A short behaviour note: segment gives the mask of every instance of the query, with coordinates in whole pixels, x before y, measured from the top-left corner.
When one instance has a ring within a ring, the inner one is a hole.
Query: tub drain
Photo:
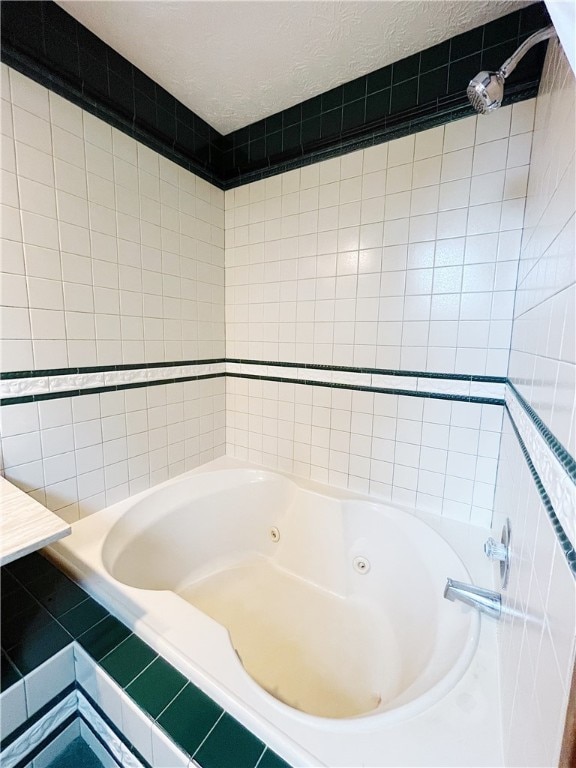
[[[367,573],[370,569],[370,562],[365,557],[358,556],[353,560],[353,565],[356,571],[362,574]]]

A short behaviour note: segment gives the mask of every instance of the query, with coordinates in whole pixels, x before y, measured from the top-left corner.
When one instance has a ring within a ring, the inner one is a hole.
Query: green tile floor
[[[152,649],[43,557],[36,552],[0,569],[2,635],[1,640],[1,692],[5,691],[57,652],[76,640],[152,720],[168,734],[176,744],[204,768],[289,768],[288,764],[163,659]]]

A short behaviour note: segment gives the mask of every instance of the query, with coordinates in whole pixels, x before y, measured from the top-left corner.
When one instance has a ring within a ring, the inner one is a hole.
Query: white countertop
[[[0,477],[0,565],[4,565],[47,545],[70,534],[71,530],[70,525],[30,496],[2,477]]]

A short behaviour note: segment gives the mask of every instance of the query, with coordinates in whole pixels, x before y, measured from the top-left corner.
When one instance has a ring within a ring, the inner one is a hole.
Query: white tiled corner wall
[[[226,308],[228,357],[411,370],[506,375],[532,136],[534,100],[528,100],[487,117],[472,117],[226,191]]]
[[[574,228],[576,175],[574,170],[576,125],[576,80],[558,42],[550,41],[535,114],[534,145],[529,178],[525,228],[522,244],[509,376],[551,430],[574,455],[575,435],[575,283],[576,245]],[[504,596],[515,611],[501,624],[500,641],[505,765],[519,767],[557,765],[575,656],[576,620],[576,585],[513,433],[507,424],[503,435],[495,507],[495,528],[499,529],[507,516],[511,518],[513,555],[510,585]],[[573,510],[576,514],[576,498],[573,493]]]
[[[576,83],[573,72],[558,43],[550,42],[549,52],[537,102],[534,136],[534,146],[526,209],[526,226],[523,234],[510,362],[510,378],[556,436],[572,454],[576,455],[575,393],[576,389],[576,259],[575,254],[576,232],[575,220],[576,202]]]
[[[491,119],[472,117],[263,180],[225,192],[227,356],[231,358],[501,376],[507,371],[535,106],[533,99],[498,111]],[[315,387],[227,379],[227,451],[234,456],[404,503],[482,525],[490,526],[502,415],[501,407],[332,390]]]
[[[506,372],[533,117],[533,101],[501,110],[489,123],[471,118],[251,184],[224,194],[20,74],[3,66],[3,269],[2,370],[118,364],[224,356],[224,225],[226,229],[227,354],[232,357],[502,375]],[[302,409],[287,419],[282,397],[292,398],[290,385],[281,385],[281,399],[274,404],[253,384],[236,380],[229,383],[228,452],[314,477],[487,526],[491,519],[501,408],[383,396],[356,397],[355,393],[297,386],[292,405],[315,405],[308,425]],[[225,413],[222,381],[212,380],[2,408],[3,465],[6,476],[70,521],[224,452]],[[379,417],[367,435],[366,415]]]
[[[15,71],[2,64],[2,232],[0,352],[3,371],[204,359],[224,356],[224,195],[221,191]],[[224,384],[216,379],[6,406],[0,411],[4,476],[70,521],[224,453]]]

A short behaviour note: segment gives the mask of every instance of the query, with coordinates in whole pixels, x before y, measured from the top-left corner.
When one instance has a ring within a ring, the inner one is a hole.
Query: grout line
[[[137,680],[158,658],[163,658],[156,652],[156,656],[132,679],[123,687],[124,692],[127,687]],[[138,637],[134,632],[132,635]]]
[[[191,757],[193,759],[195,755],[199,752],[204,743],[205,743],[220,721],[227,713],[223,708],[222,712],[199,745],[198,746]]]
[[[188,685],[195,685],[184,675],[186,681],[183,686],[182,686],[168,703],[154,719],[153,717],[154,722],[158,722],[160,718],[168,708],[182,692]],[[163,657],[159,656],[163,661],[168,664],[177,671],[175,667]],[[162,726],[159,724],[160,728]]]

